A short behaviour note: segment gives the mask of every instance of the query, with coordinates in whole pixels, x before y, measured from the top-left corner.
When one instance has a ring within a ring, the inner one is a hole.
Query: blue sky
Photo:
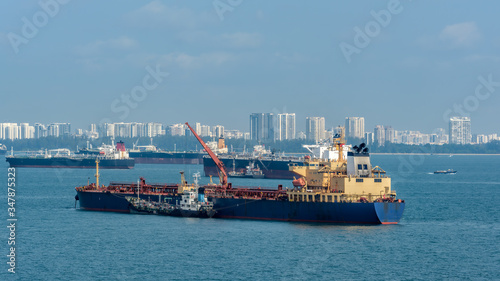
[[[194,1],[14,1],[0,2],[0,91],[1,95],[0,122],[71,122],[74,128],[86,128],[88,124],[104,121],[124,122],[139,121],[154,121],[168,124],[189,121],[213,125],[220,124],[229,129],[248,130],[249,114],[255,112],[296,112],[298,130],[303,130],[306,116],[324,116],[328,127],[343,124],[345,116],[365,116],[366,130],[372,130],[375,125],[390,125],[399,130],[418,130],[429,133],[436,127],[447,128],[446,116],[467,115],[471,117],[473,133],[500,133],[499,111],[500,105],[500,36],[497,17],[500,5],[497,1],[484,1],[479,5],[473,1],[278,1],[236,0]]]

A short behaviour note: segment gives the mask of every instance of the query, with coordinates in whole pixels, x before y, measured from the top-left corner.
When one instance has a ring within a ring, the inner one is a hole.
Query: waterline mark
[[[16,232],[16,224],[17,222],[15,205],[16,203],[15,198],[16,192],[15,188],[16,184],[16,173],[15,168],[8,168],[7,189],[8,206],[7,213],[8,211],[7,227],[9,230],[9,234],[7,244],[10,246],[8,250],[9,254],[7,256],[8,259],[7,264],[9,265],[8,272],[15,273],[16,265],[16,250],[15,246]]]

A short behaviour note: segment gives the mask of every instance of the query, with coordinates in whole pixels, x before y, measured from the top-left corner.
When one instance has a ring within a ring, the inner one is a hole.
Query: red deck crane
[[[227,177],[226,169],[224,165],[205,143],[198,135],[190,125],[189,126],[188,122],[185,123],[203,147],[207,152],[218,168],[219,176],[220,183],[224,188],[227,187],[227,181],[228,175]]]

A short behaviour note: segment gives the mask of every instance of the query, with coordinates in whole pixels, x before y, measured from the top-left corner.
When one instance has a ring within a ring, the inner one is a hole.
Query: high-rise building
[[[48,134],[47,129],[45,125],[39,123],[35,123],[34,125],[35,135],[34,137],[38,139],[38,138],[47,137]]]
[[[275,139],[280,141],[284,140],[288,140],[295,139],[295,131],[296,127],[295,118],[295,113],[283,113],[281,114],[277,114],[276,118],[276,122],[275,133],[276,131]]]
[[[143,124],[145,130],[144,134],[140,134],[139,136],[155,137],[160,135],[164,135],[165,133],[165,132],[161,123],[150,122],[150,123]]]
[[[252,140],[265,141],[270,141],[274,140],[275,134],[275,117],[273,113],[252,113],[250,116],[250,134]]]
[[[377,142],[379,146],[384,146],[385,144],[386,139],[385,138],[385,130],[384,126],[381,125],[377,125],[374,130],[374,136],[375,142]]]
[[[198,122],[196,122],[195,125],[195,130],[196,134],[201,135],[201,124]]]
[[[366,132],[365,135],[365,141],[366,145],[372,145],[374,141],[374,133],[370,132]]]
[[[210,126],[206,125],[201,125],[200,128],[200,134],[198,134],[202,137],[211,137],[212,135]]]
[[[393,126],[386,126],[385,129],[385,141],[388,142],[393,143],[397,142],[396,133],[396,131],[391,127]]]
[[[220,137],[224,137],[224,126],[220,125],[217,125],[213,127],[212,132],[213,132],[212,135],[218,138]]]
[[[449,123],[449,142],[452,144],[469,144],[472,142],[471,125],[471,121],[469,117],[451,117]]]
[[[346,117],[345,122],[345,126],[346,136],[350,138],[356,138],[360,139],[364,138],[364,131],[365,133],[364,124],[364,117]]]
[[[186,128],[187,126],[183,124],[174,124],[169,126],[170,135],[175,136],[184,136],[186,132]]]
[[[19,139],[20,137],[20,127],[16,124],[18,123],[1,123],[0,126],[0,135],[2,139],[8,139],[12,140]]]
[[[323,117],[306,117],[306,139],[309,140],[313,141],[318,142],[324,139],[325,137],[325,118]]]
[[[34,126],[30,126],[29,123],[21,123],[19,127],[20,129],[20,134],[19,134],[21,139],[29,139],[34,138],[35,133]]]

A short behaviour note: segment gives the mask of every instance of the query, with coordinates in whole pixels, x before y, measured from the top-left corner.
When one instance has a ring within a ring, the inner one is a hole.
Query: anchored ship
[[[0,155],[5,155],[7,151],[7,147],[4,145],[0,143]]]
[[[282,154],[280,155],[268,150],[262,145],[255,145],[252,154],[242,154],[226,155],[228,154],[218,155],[218,159],[223,163],[225,167],[232,167],[233,171],[229,171],[229,175],[233,177],[234,171],[245,171],[248,166],[257,165],[262,172],[264,178],[273,179],[292,179],[296,176],[294,172],[289,169],[289,165],[302,166],[305,158],[302,156],[289,156]],[[310,157],[325,160],[333,160],[337,159],[339,154],[335,146],[328,142],[319,144],[302,146],[310,153]],[[205,156],[203,159],[204,170],[205,176],[218,176],[218,167],[211,157]],[[349,146],[345,146],[344,152],[344,160],[346,156]]]
[[[234,187],[227,180],[228,176],[224,165],[189,125],[185,123],[218,167],[219,184],[209,184],[197,189],[198,195],[203,194],[203,199],[212,204],[213,218],[226,218],[289,221],[329,223],[370,224],[397,224],[401,218],[405,207],[405,200],[397,199],[396,192],[392,190],[390,177],[378,166],[372,167],[368,150],[363,143],[348,150],[343,141],[343,134],[336,135],[333,140],[333,146],[330,151],[338,151],[337,156],[332,159],[306,158],[303,165],[290,165],[288,169],[297,176],[292,183],[294,187],[286,188],[280,185],[275,189],[255,187],[250,188]],[[130,212],[134,207],[126,197],[138,197],[138,200],[154,201],[174,205],[181,201],[184,194],[185,182],[178,184],[147,184],[143,178],[138,184],[128,183],[112,183],[107,186],[99,186],[98,173],[96,173],[97,180],[95,184],[91,184],[75,188],[81,209],[107,211]]]
[[[132,169],[135,163],[133,158],[130,158],[126,150],[123,142],[118,142],[115,149],[113,146],[105,150],[100,151],[100,153],[95,155],[89,155],[77,154],[73,155],[69,149],[54,149],[39,153],[30,153],[23,155],[14,155],[6,156],[6,160],[11,167],[44,168],[86,168],[90,169],[94,168],[96,159],[100,161],[101,168],[106,169]]]
[[[176,151],[166,151],[158,149],[153,145],[149,145],[145,146],[136,146],[131,150],[129,152],[130,157],[134,158],[137,164],[201,164],[203,161],[203,157],[205,153],[194,151],[184,151],[180,152]]]

